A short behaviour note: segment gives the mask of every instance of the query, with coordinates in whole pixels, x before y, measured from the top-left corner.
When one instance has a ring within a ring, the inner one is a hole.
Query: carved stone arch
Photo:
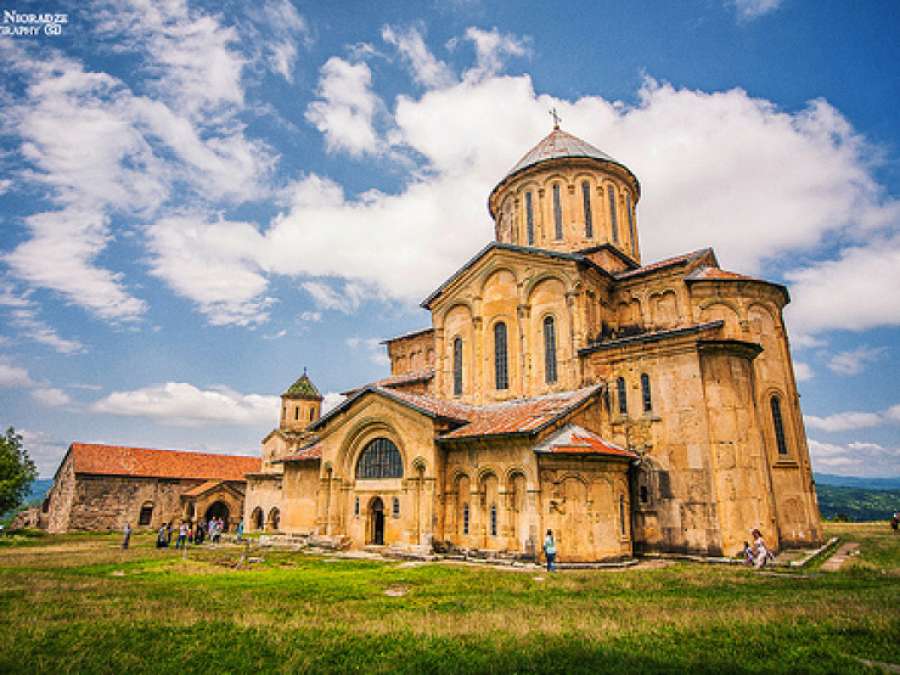
[[[521,282],[513,266],[505,262],[498,262],[491,265],[480,273],[477,279],[478,295],[483,298],[485,288],[492,277],[496,274],[505,271],[511,274],[516,285],[519,286]]]
[[[571,182],[571,178],[561,171],[557,170],[542,176],[542,184],[545,189],[551,188],[554,182],[558,182],[566,186]]]
[[[442,329],[445,324],[448,316],[454,309],[463,308],[468,311],[470,317],[474,316],[474,307],[470,301],[463,299],[456,299],[440,312],[438,316],[439,321],[439,325]]]
[[[786,392],[776,385],[771,385],[762,390],[760,400],[762,425],[767,445],[771,442],[773,446],[772,457],[778,457],[778,450],[771,404],[772,397],[777,397],[780,402],[780,411],[782,419],[782,425],[789,457],[799,457],[800,440],[795,432],[795,421],[793,411],[793,407],[787,397]]]
[[[491,466],[485,466],[478,469],[476,476],[477,482],[479,486],[488,478],[492,476],[499,481],[500,473],[496,469]]]
[[[503,482],[507,489],[516,475],[522,475],[526,481],[526,486],[532,486],[534,482],[530,473],[523,465],[514,465],[511,467],[507,468],[503,475]]]
[[[754,300],[749,303],[746,308],[746,318],[748,325],[751,320],[751,314],[754,309],[758,309],[766,314],[771,320],[773,327],[777,330],[783,330],[780,319],[779,312],[773,311],[769,304]]]
[[[520,182],[516,188],[516,192],[518,196],[524,195],[525,192],[530,191],[536,192],[542,188],[540,182],[538,181],[532,176]]]
[[[590,485],[590,481],[581,473],[572,471],[565,471],[556,475],[554,482],[555,484],[560,485],[569,479],[574,479],[582,483],[585,488],[588,489]]]
[[[564,293],[568,293],[575,290],[575,284],[570,276],[554,271],[543,271],[528,279],[525,285],[523,293],[526,303],[531,303],[533,293],[537,286],[545,281],[552,280],[560,281],[564,289]],[[562,301],[566,300],[563,296]]]
[[[401,456],[402,466],[408,466],[408,453],[404,445],[402,436],[389,419],[376,416],[370,416],[362,419],[345,435],[338,452],[338,460],[348,480],[355,481],[355,469],[360,456],[368,441],[381,437],[388,438],[397,448]]]
[[[705,300],[699,304],[699,309],[702,311],[717,305],[727,306],[739,319],[741,315],[741,309],[739,305],[733,301],[720,296],[716,296],[707,300]]]
[[[701,302],[699,306],[701,317],[701,321],[705,321],[721,319],[725,321],[725,330],[736,335],[740,334],[741,328],[742,315],[739,306],[727,299],[718,297]],[[725,314],[717,318],[717,314]]]

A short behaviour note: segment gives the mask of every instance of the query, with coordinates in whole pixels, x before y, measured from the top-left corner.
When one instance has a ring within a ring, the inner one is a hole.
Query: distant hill
[[[813,476],[818,486],[826,485],[858,488],[878,490],[900,490],[900,476],[896,477],[880,478],[854,477],[814,472]]]
[[[30,492],[26,499],[26,504],[33,504],[42,501],[49,490],[53,483],[53,479],[38,479],[33,482],[31,486]]]
[[[894,512],[900,511],[900,490],[882,490],[830,485],[818,483],[816,487],[820,511],[823,518],[847,520],[856,522],[888,520]]]

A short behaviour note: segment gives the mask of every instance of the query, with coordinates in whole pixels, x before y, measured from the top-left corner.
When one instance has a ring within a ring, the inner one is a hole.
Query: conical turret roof
[[[315,400],[322,400],[323,398],[319,391],[311,381],[306,372],[304,371],[303,375],[290,386],[282,395],[285,397]]]
[[[585,141],[559,128],[554,128],[551,132],[521,158],[506,175],[504,179],[529,167],[547,160],[566,157],[586,157],[621,164],[617,160]]]

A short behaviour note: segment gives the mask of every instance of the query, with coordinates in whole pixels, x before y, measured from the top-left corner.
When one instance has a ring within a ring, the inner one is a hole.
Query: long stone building
[[[491,192],[487,204],[495,224],[494,239],[421,303],[432,317],[428,328],[387,341],[392,377],[354,389],[338,407],[320,417],[321,398],[306,375],[282,396],[281,425],[264,439],[261,470],[247,483],[246,518],[252,527],[341,538],[352,546],[451,547],[536,556],[545,529],[555,531],[561,561],[614,560],[649,551],[734,554],[757,526],[775,548],[820,541],[822,531],[782,308],[790,301],[786,287],[721,269],[711,248],[644,265],[641,259],[636,208],[642,194],[638,179],[625,165],[557,127],[519,161]]]
[[[43,501],[38,525],[53,533],[84,530],[120,530],[128,522],[135,528],[157,528],[164,523],[178,524],[182,520],[208,519],[212,516],[222,517],[228,526],[235,526],[243,516],[246,473],[260,470],[260,460],[255,457],[150,449],[76,442],[71,444],[54,477],[54,484]]]

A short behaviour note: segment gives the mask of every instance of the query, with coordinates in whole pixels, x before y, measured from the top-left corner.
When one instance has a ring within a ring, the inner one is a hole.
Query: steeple
[[[280,430],[285,431],[300,432],[313,422],[319,419],[321,412],[321,403],[323,398],[319,391],[310,379],[305,368],[303,374],[281,395],[282,403]]]

